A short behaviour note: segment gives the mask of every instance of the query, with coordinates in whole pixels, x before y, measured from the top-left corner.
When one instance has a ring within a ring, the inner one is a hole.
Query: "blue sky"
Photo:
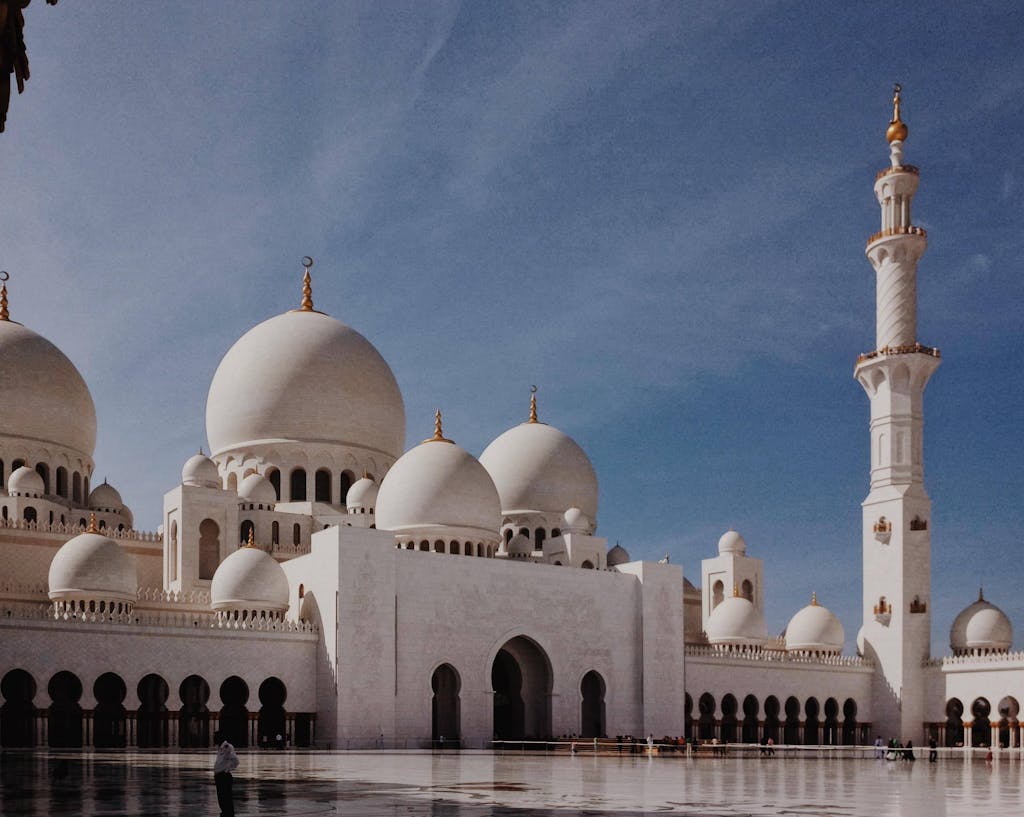
[[[600,532],[641,558],[673,557],[694,581],[722,531],[734,525],[765,564],[769,629],[776,633],[813,592],[842,618],[851,644],[860,620],[860,510],[868,480],[868,401],[852,378],[854,357],[874,345],[874,275],[862,251],[880,216],[870,186],[888,158],[884,135],[893,81],[904,85],[907,159],[923,170],[914,221],[929,229],[929,248],[919,269],[919,340],[943,349],[943,363],[926,394],[926,481],[933,500],[933,642],[942,650],[953,615],[984,588],[1024,632],[1020,584],[1024,357],[1019,312],[1022,303],[1024,22],[1017,3],[710,3],[407,3],[267,2],[44,4],[38,0],[26,12],[32,75],[25,94],[14,99],[0,147],[0,267],[11,271],[12,316],[61,345],[85,375],[99,410],[98,474],[118,486],[143,529],[158,525],[162,493],[177,482],[182,461],[204,443],[205,392],[221,356],[249,326],[298,304],[301,255],[313,255],[317,306],[362,331],[390,362],[405,396],[410,443],[429,435],[435,405],[445,410],[445,432],[474,453],[526,415],[530,384],[538,383],[542,418],[576,437],[593,459],[601,484]]]

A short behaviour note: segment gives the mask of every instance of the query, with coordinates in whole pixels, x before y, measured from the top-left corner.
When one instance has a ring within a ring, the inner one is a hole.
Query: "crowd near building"
[[[207,447],[184,462],[180,482],[164,494],[160,529],[141,533],[115,486],[95,479],[96,414],[88,387],[67,355],[17,320],[16,281],[0,289],[0,741],[4,747],[204,747],[218,728],[238,746],[420,747],[445,744],[474,747],[554,736],[672,735],[706,740],[838,745],[873,742],[875,734],[947,745],[1019,747],[1019,702],[1024,694],[1024,655],[1012,652],[1008,616],[979,594],[952,624],[949,656],[931,657],[930,501],[923,482],[923,392],[941,357],[916,334],[916,274],[928,237],[910,218],[920,171],[903,161],[907,133],[896,94],[888,135],[889,163],[874,180],[882,226],[866,243],[877,286],[875,349],[857,358],[854,371],[870,402],[870,489],[863,503],[863,611],[854,654],[843,654],[847,632],[822,597],[794,611],[782,636],[767,633],[763,564],[738,531],[727,530],[700,566],[698,588],[677,564],[640,562],[598,533],[598,478],[584,449],[546,418],[534,392],[523,406],[524,422],[498,434],[478,458],[450,439],[441,414],[411,420],[427,439],[404,452],[407,424],[402,395],[388,363],[358,331],[315,309],[308,260],[299,307],[255,325],[226,352],[210,384],[206,415]]]

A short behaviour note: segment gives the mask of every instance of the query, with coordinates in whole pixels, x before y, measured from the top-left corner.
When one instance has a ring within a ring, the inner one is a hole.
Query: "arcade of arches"
[[[716,739],[725,743],[758,743],[770,739],[777,744],[802,745],[853,745],[869,743],[871,739],[871,723],[857,721],[857,702],[850,697],[843,701],[830,697],[822,703],[814,696],[802,701],[792,695],[783,699],[771,695],[762,700],[751,694],[740,699],[731,693],[718,698],[706,691],[698,699],[695,706],[690,693],[685,696],[685,735],[687,739],[710,740]]]
[[[205,678],[191,674],[179,685],[177,705],[171,701],[171,688],[162,676],[150,673],[137,683],[138,709],[128,710],[124,704],[128,690],[124,679],[110,671],[99,676],[92,687],[96,705],[91,711],[80,706],[84,685],[74,673],[60,670],[47,681],[43,699],[36,679],[23,669],[13,669],[0,679],[0,744],[3,748],[45,746],[56,748],[119,748],[124,747],[157,748],[165,747],[198,748],[211,746],[213,733],[220,729],[238,747],[311,746],[314,738],[315,714],[289,712],[284,708],[288,690],[277,677],[267,677],[259,685],[254,703],[247,683],[235,675],[223,681],[215,699]]]
[[[1019,720],[1020,708],[1018,700],[1012,696],[1003,696],[994,711],[990,701],[984,697],[975,698],[968,709],[962,700],[954,697],[948,700],[945,707],[946,721],[926,724],[926,730],[940,745],[948,747],[968,746],[975,747],[988,747],[996,743],[1007,748],[1021,746],[1021,724]]]

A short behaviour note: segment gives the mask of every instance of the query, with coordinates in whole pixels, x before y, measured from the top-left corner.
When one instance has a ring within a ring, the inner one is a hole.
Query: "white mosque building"
[[[534,394],[525,422],[499,434],[478,458],[447,438],[438,412],[432,436],[403,454],[406,420],[401,392],[386,361],[360,333],[314,308],[308,261],[301,306],[254,326],[226,352],[209,389],[206,422],[210,453],[193,455],[164,499],[159,532],[141,533],[113,485],[93,485],[96,415],[88,387],[70,360],[44,337],[12,320],[5,283],[0,294],[0,746],[207,747],[216,728],[243,747],[286,741],[295,746],[366,747],[491,746],[493,741],[648,734],[811,745],[869,743],[876,734],[948,745],[1020,747],[1019,702],[1024,696],[1024,653],[1011,653],[1012,625],[1001,610],[979,596],[955,619],[948,656],[930,656],[930,503],[923,480],[923,392],[941,357],[916,336],[916,271],[927,237],[910,219],[919,170],[902,162],[906,136],[897,93],[889,129],[890,163],[874,181],[882,225],[866,246],[877,275],[877,348],[857,359],[854,373],[870,400],[870,490],[863,504],[863,609],[855,655],[843,655],[845,627],[813,597],[777,638],[766,632],[764,570],[739,533],[728,530],[701,565],[699,589],[673,564],[639,562],[597,534],[598,482],[588,456],[570,436],[541,420]]]

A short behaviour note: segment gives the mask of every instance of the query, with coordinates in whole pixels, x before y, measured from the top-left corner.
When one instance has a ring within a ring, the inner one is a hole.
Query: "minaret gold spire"
[[[439,408],[435,413],[435,429],[433,437],[423,441],[424,443],[433,442],[437,442],[452,443],[453,441],[444,437],[442,425],[442,414]]]
[[[5,271],[0,271],[0,321],[10,321],[9,315],[8,300],[6,282],[9,278],[9,274]]]
[[[537,385],[532,385],[531,388],[530,411],[528,423],[534,423],[534,424],[539,422],[537,412],[537,402],[536,397],[537,389]]]
[[[905,141],[908,135],[908,128],[902,121],[900,117],[901,85],[897,82],[894,86],[893,105],[893,117],[887,129],[886,134],[887,141],[891,143],[895,141]]]
[[[303,295],[299,311],[314,311],[312,296],[311,280],[310,269],[313,264],[313,257],[306,256],[301,260],[304,267],[303,286],[302,291]]]
[[[811,604],[811,606],[818,606],[818,600],[817,602],[816,592],[812,591]]]
[[[96,516],[94,512],[90,512],[89,522],[88,527],[86,532],[95,534],[99,532],[97,525]]]

